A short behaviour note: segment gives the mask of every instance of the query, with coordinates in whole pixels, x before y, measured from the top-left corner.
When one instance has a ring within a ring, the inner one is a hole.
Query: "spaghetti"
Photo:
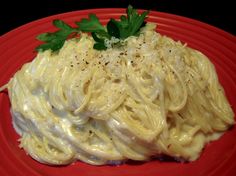
[[[47,51],[38,54],[36,58],[22,67],[1,90],[8,88],[14,127],[21,136],[20,145],[30,156],[42,163],[57,165],[68,164],[78,160],[95,165],[121,162],[128,159],[137,160],[148,160],[153,156],[162,154],[189,161],[193,161],[198,158],[205,144],[212,140],[218,139],[234,122],[234,114],[225,96],[224,91],[219,82],[213,65],[205,55],[167,37],[155,32],[155,25],[149,23],[142,30],[139,37],[130,37],[123,42],[127,45],[116,48],[110,48],[105,51],[98,51],[93,49],[94,40],[89,36],[83,33],[80,39],[72,39],[66,42],[61,50],[57,54]]]

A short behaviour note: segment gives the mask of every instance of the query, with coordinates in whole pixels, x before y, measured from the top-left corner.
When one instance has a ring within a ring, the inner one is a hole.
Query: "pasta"
[[[94,42],[88,34],[82,34],[80,39],[74,39],[68,40],[57,54],[47,51],[38,54],[33,61],[24,65],[10,80],[0,91],[7,88],[9,93],[14,129],[21,135],[20,146],[33,158],[42,163],[54,165],[65,165],[78,160],[95,165],[99,165],[123,162],[128,159],[137,160],[148,160],[153,156],[167,155],[181,160],[192,161],[197,159],[205,145],[210,141],[218,139],[234,122],[234,114],[225,96],[224,91],[219,82],[213,65],[206,56],[199,52],[156,32],[154,24],[148,23],[142,30],[138,37],[132,36],[124,41],[125,45],[117,48],[110,48],[105,51],[98,51],[93,49]]]

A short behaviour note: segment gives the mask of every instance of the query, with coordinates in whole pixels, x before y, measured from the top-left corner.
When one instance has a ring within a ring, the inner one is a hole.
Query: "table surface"
[[[29,1],[23,0],[18,1],[6,0],[0,7],[0,36],[7,32],[15,28],[27,23],[41,18],[60,13],[68,12],[78,10],[96,8],[126,8],[130,4],[136,8],[147,9],[164,12],[175,14],[195,19],[209,24],[217,27],[234,35],[236,34],[235,21],[236,23],[236,15],[234,7],[232,0],[217,1],[209,0],[141,0],[33,0]]]

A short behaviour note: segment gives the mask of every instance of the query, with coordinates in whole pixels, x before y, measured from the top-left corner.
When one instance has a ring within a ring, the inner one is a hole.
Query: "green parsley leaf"
[[[130,36],[134,36],[138,34],[140,29],[142,26],[146,17],[149,12],[147,11],[143,12],[140,16],[135,8],[134,10],[133,7],[130,5],[129,5],[126,12],[127,14],[127,18],[126,16],[122,16],[120,17],[120,21],[117,21],[113,19],[110,20],[110,22],[112,22],[114,30],[115,28],[118,29],[119,29],[119,38],[121,39],[125,39],[129,37]],[[114,34],[117,35],[117,33]]]
[[[117,37],[115,38],[120,38],[120,30],[119,26],[118,26],[116,21],[113,19],[112,19],[108,22],[107,26],[107,30],[109,35],[112,36]]]
[[[105,27],[99,22],[99,20],[95,14],[89,14],[89,19],[83,19],[79,22],[76,22],[76,23],[79,27],[80,30],[84,32],[90,32],[105,31]]]
[[[53,23],[54,26],[63,30],[67,31],[74,30],[73,28],[61,20],[54,20]]]
[[[51,49],[53,51],[58,51],[64,44],[64,43],[67,39],[70,34],[76,33],[80,32],[75,28],[73,28],[61,20],[54,20],[53,23],[54,26],[60,29],[53,33],[44,33],[37,36],[36,38],[41,41],[45,42],[46,43],[40,45],[35,49],[40,52],[43,51]]]
[[[52,51],[56,51],[60,49],[64,44],[64,41],[66,40],[60,40],[62,41],[57,40],[56,42],[51,42],[43,44],[37,47],[36,50],[41,52],[42,51],[48,50],[51,49]]]
[[[138,13],[136,9],[129,5],[126,11],[127,15],[122,15],[119,20],[112,19],[108,22],[106,28],[101,24],[98,18],[95,14],[89,14],[89,18],[87,19],[84,18],[78,22],[75,22],[78,27],[74,28],[67,24],[61,20],[54,20],[53,25],[59,29],[55,32],[51,33],[44,33],[37,36],[38,40],[45,42],[36,48],[37,51],[44,51],[50,49],[53,51],[58,51],[64,44],[68,37],[76,37],[80,31],[85,32],[90,32],[95,42],[93,49],[102,50],[108,49],[105,43],[106,40],[111,40],[111,47],[118,47],[123,45],[119,40],[123,40],[131,36],[137,36],[140,32],[140,28],[144,26],[146,17],[150,12],[146,11],[141,14]]]
[[[106,50],[107,48],[103,42],[98,42],[94,44],[93,48],[97,50]]]
[[[100,34],[93,32],[91,34],[93,38],[96,42],[104,42],[105,39],[102,37],[98,35]]]

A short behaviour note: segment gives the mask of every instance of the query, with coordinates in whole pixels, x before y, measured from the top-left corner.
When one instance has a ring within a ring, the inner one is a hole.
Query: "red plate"
[[[144,163],[130,164],[126,164],[119,166],[92,166],[78,161],[72,165],[60,167],[54,167],[41,164],[35,161],[19,148],[17,139],[19,138],[12,127],[11,118],[9,111],[10,105],[8,97],[6,93],[0,93],[0,175],[5,176],[13,175],[22,176],[77,176],[83,174],[83,176],[96,176],[98,175],[107,176],[175,176],[233,176],[236,172],[236,128],[233,128],[222,136],[220,140],[212,142],[206,146],[200,158],[196,161],[190,163],[162,162],[156,160]],[[224,88],[235,113],[236,113],[236,40],[235,36],[216,28],[198,21],[174,15],[152,11],[149,15],[148,21],[157,23],[159,32],[180,41],[188,43],[189,46],[199,50],[209,57],[214,64],[218,73],[220,81]],[[71,24],[74,22],[87,17],[89,13],[96,13],[102,22],[105,23],[111,18],[117,18],[126,11],[123,9],[93,9],[60,14],[35,21],[20,27],[0,37],[0,85],[7,83],[10,78],[23,64],[32,60],[36,54],[33,49],[40,43],[34,39],[40,33],[56,30],[51,23],[53,19],[62,19]]]

